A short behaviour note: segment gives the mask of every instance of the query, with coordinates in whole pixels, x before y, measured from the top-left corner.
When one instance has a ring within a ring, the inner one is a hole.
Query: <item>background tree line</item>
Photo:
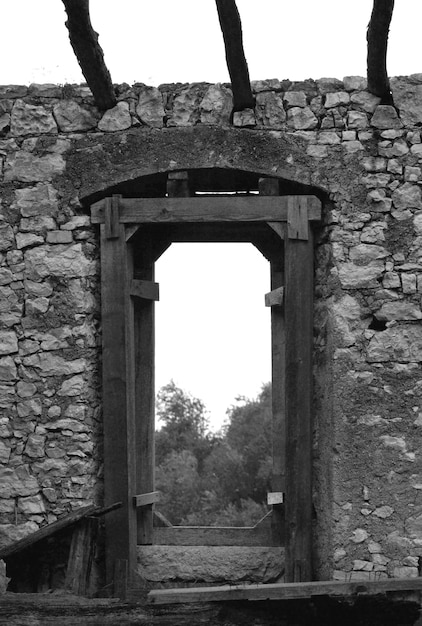
[[[156,489],[162,492],[161,501],[156,507],[173,524],[238,526],[255,524],[267,511],[266,495],[269,490],[272,465],[271,388],[269,383],[264,386],[256,399],[237,398],[237,404],[227,409],[227,422],[218,433],[210,432],[207,410],[203,402],[177,387],[173,380],[166,385],[157,394],[157,416],[163,426],[156,433]]]

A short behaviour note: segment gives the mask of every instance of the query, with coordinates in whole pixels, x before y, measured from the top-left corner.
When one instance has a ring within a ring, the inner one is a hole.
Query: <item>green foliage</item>
[[[173,524],[202,525],[254,525],[268,510],[265,503],[271,475],[272,464],[271,445],[272,436],[271,421],[271,385],[265,385],[256,400],[240,398],[237,405],[227,411],[228,418],[227,423],[219,435],[209,434],[207,412],[202,401],[183,391],[171,381],[157,393],[157,414],[163,426],[156,434],[156,457],[157,461],[156,488],[163,493],[159,509]]]

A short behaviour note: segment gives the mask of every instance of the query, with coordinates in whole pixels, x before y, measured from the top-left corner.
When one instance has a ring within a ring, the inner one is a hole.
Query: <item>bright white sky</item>
[[[173,245],[157,264],[157,278],[161,284],[161,301],[157,306],[157,388],[173,377],[179,385],[204,401],[216,427],[222,423],[226,409],[238,395],[256,396],[262,384],[270,379],[269,313],[264,306],[264,293],[269,290],[269,270],[267,262],[251,245],[206,244]],[[168,82],[229,82],[220,30],[214,0],[99,0],[91,0],[91,17],[114,82],[142,82],[153,85]],[[365,74],[366,46],[366,28],[372,8],[372,0],[349,2],[338,0],[296,0],[290,3],[279,0],[237,0],[243,26],[244,43],[251,79],[279,78],[295,80]],[[0,84],[59,83],[80,83],[84,80],[68,40],[62,0],[2,0],[0,10],[2,33],[0,40]],[[420,28],[422,21],[422,0],[396,0],[390,35],[388,67],[390,76],[422,72]]]

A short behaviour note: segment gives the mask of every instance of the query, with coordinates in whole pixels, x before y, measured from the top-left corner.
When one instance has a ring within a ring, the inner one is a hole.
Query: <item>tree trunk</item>
[[[69,31],[69,38],[85,79],[93,94],[96,104],[100,110],[105,110],[115,106],[116,100],[110,75],[105,63],[102,49],[98,42],[98,35],[92,28],[89,12],[89,0],[63,0],[68,17],[66,24]]]
[[[368,90],[375,95],[381,98],[382,104],[393,104],[386,64],[387,49],[389,29],[394,7],[394,0],[374,0],[372,13],[367,32],[367,68]]]
[[[235,0],[216,0],[217,9],[221,28],[225,45],[227,65],[232,83],[234,111],[238,111],[248,108],[253,108],[255,104],[250,83],[248,68],[243,47],[242,32],[240,16],[237,8]]]

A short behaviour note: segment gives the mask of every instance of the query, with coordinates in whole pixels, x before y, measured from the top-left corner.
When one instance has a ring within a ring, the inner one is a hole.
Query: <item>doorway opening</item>
[[[156,345],[156,387],[157,391],[155,449],[156,471],[154,488],[162,494],[155,509],[174,525],[211,526],[253,526],[268,513],[267,494],[270,489],[272,465],[271,378],[271,316],[263,295],[270,290],[269,263],[255,247],[246,243],[220,243],[174,243],[156,263],[156,279],[160,285],[160,300],[155,309]]]

